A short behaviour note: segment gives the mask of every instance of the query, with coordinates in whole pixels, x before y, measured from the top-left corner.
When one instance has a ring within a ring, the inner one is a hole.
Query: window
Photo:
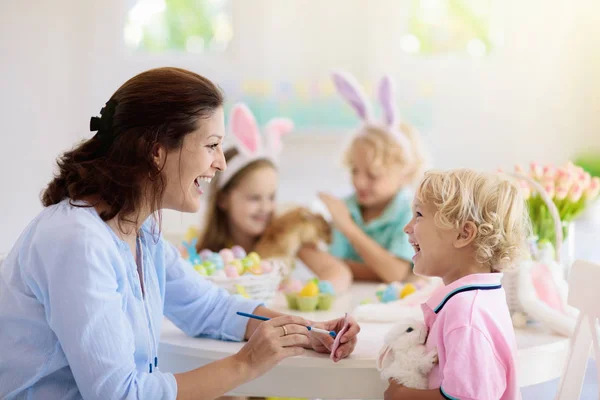
[[[464,54],[474,57],[482,57],[489,54],[499,39],[499,32],[494,31],[494,25],[492,20],[494,0],[412,0],[406,3],[408,8],[407,31],[401,39],[400,47],[407,53],[420,54]]]
[[[232,28],[228,0],[137,0],[128,13],[124,33],[124,41],[129,49],[154,53],[169,52],[178,52],[199,53],[224,50],[232,38]]]

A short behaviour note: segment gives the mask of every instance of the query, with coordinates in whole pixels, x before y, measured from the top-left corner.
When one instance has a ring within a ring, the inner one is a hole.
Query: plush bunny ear
[[[235,140],[238,150],[248,155],[256,154],[261,147],[261,137],[255,117],[249,108],[245,104],[241,103],[235,105],[232,109],[230,115],[230,128]]]
[[[368,121],[370,118],[370,114],[367,99],[361,87],[355,79],[349,74],[342,72],[334,72],[332,75],[333,82],[338,92],[353,108],[359,117],[364,121]]]
[[[386,126],[391,127],[395,126],[397,123],[397,114],[396,103],[394,97],[394,86],[390,76],[386,75],[381,80],[379,84],[378,91],[378,97],[381,107],[382,107],[383,121]]]
[[[376,367],[379,372],[383,371],[385,369],[391,365],[394,361],[394,353],[391,346],[385,346],[380,349],[376,363]]]
[[[265,130],[269,146],[274,154],[278,154],[282,151],[282,146],[281,137],[286,134],[293,130],[294,126],[293,121],[289,119],[285,118],[275,118],[270,120],[265,128]]]

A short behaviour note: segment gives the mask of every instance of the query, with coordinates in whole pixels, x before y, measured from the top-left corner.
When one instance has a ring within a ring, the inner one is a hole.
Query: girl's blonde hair
[[[270,167],[276,169],[275,165],[269,159],[258,159],[251,162],[236,173],[221,190],[217,188],[217,178],[212,181],[203,227],[197,245],[197,250],[207,249],[216,252],[226,247],[230,247],[231,235],[229,228],[227,214],[219,205],[220,200],[237,186],[249,175],[254,171],[266,167]],[[227,162],[234,158],[238,153],[237,149],[233,148],[226,151],[224,155]]]
[[[422,203],[435,205],[436,209],[435,222],[438,227],[450,229],[461,229],[467,221],[473,222],[477,229],[475,244],[477,261],[489,267],[494,271],[501,271],[514,265],[517,260],[525,254],[527,241],[531,228],[525,200],[519,187],[513,182],[496,173],[482,173],[468,169],[458,169],[445,172],[437,171],[428,171],[417,189],[416,198]]]
[[[371,167],[370,172],[376,175],[389,168],[398,168],[402,169],[407,184],[413,183],[422,176],[426,163],[426,156],[417,131],[409,125],[402,123],[399,127],[400,134],[404,134],[411,145],[411,149],[405,150],[391,132],[381,127],[370,125],[363,127],[361,131],[354,136],[347,149],[344,156],[344,164],[351,169],[352,165],[352,154],[358,146],[362,146],[362,151],[366,151],[371,161]],[[410,160],[405,156],[406,152],[410,154]]]

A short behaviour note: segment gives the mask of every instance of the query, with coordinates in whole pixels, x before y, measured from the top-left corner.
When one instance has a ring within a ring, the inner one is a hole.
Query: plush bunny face
[[[437,361],[437,352],[435,350],[428,351],[425,345],[427,338],[428,330],[424,323],[415,321],[397,324],[389,331],[384,340],[384,345],[381,350],[377,362],[377,368],[380,372],[383,380],[392,379],[405,386],[413,388],[423,389],[427,388],[428,376],[429,373]]]
[[[386,335],[384,341],[385,344],[398,349],[410,348],[416,345],[424,345],[428,335],[428,330],[425,324],[420,321],[409,321],[396,324]]]
[[[238,149],[238,154],[227,164],[227,168],[219,176],[217,185],[220,190],[227,184],[236,173],[254,161],[261,159],[267,159],[276,164],[283,147],[281,137],[290,132],[293,128],[293,122],[285,118],[275,118],[269,121],[265,128],[265,133],[264,142],[260,132],[255,117],[248,107],[244,104],[237,104],[231,109],[229,127],[233,136],[234,146]]]

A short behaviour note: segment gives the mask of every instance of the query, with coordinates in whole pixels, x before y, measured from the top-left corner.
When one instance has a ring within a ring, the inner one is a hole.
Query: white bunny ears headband
[[[370,104],[360,85],[353,76],[345,72],[337,71],[332,74],[332,78],[335,86],[339,94],[349,103],[363,123],[363,126],[373,126],[385,129],[396,138],[399,144],[405,152],[407,157],[411,156],[411,143],[407,136],[398,129],[399,123],[398,111],[396,105],[394,87],[391,77],[387,75],[383,76],[378,86],[377,95],[382,111],[382,122],[375,122],[370,105]]]
[[[229,161],[225,170],[219,174],[217,184],[217,189],[222,189],[231,179],[239,171],[254,161],[261,159],[268,159],[276,165],[282,148],[281,136],[290,132],[293,128],[293,122],[286,118],[274,118],[269,121],[265,128],[265,141],[263,142],[256,120],[251,110],[244,103],[239,103],[232,108],[230,115],[229,128],[233,136],[234,144],[239,153]]]

